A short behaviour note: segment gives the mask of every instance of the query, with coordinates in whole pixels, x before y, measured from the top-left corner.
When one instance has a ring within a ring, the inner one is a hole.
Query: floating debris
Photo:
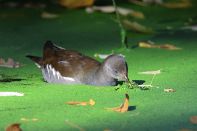
[[[145,18],[143,17],[145,17],[143,13],[138,11],[135,11],[131,9],[121,7],[117,7],[117,10],[120,15],[125,16],[132,16],[136,18],[143,19]],[[114,6],[93,6],[91,7],[87,7],[86,10],[87,13],[92,13],[96,11],[99,11],[103,13],[115,13],[116,9]]]
[[[167,88],[163,90],[165,91],[163,92],[176,92],[176,90],[171,88]]]
[[[2,58],[0,58],[0,67],[14,68],[18,68],[22,66],[19,62],[13,60],[12,58],[8,58],[7,62]]]
[[[24,93],[14,92],[0,92],[0,96],[24,96]]]

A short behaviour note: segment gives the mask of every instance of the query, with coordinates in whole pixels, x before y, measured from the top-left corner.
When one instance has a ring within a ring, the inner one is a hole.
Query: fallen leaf
[[[146,6],[152,4],[159,4],[159,5],[163,3],[163,0],[145,0],[141,1],[137,0],[130,0],[128,1],[137,5],[144,6]]]
[[[163,92],[176,92],[176,90],[171,88],[167,88],[163,90],[165,91]]]
[[[138,0],[127,0],[130,2],[137,5],[142,6],[147,6],[148,4]]]
[[[125,98],[124,102],[121,106],[112,108],[107,108],[107,110],[110,110],[123,113],[128,111],[129,105],[129,95],[127,94],[125,94]]]
[[[89,100],[89,105],[94,106],[95,105],[95,101],[92,99]]]
[[[32,118],[31,120],[34,122],[39,121],[39,119],[37,118]]]
[[[24,117],[19,120],[26,122],[31,122],[29,121],[35,122],[39,120],[38,118],[26,118]]]
[[[28,122],[30,120],[28,118],[24,118],[24,117],[20,119],[21,121]]]
[[[192,4],[190,0],[182,0],[179,2],[170,2],[161,4],[161,6],[163,6],[169,8],[188,8],[192,6]]]
[[[160,45],[159,48],[171,50],[180,50],[181,48],[175,46],[170,44],[162,44],[164,45]]]
[[[20,5],[16,2],[7,2],[6,5],[7,7],[14,8],[18,7]]]
[[[182,129],[178,130],[180,131],[192,131],[192,130],[184,128]]]
[[[132,10],[132,9],[125,8],[121,7],[117,7],[117,10],[120,15],[125,16],[132,16],[136,18],[142,19],[144,18],[144,14],[141,12]],[[95,11],[99,11],[105,13],[114,13],[116,9],[114,6],[93,6],[91,7],[87,7],[86,10],[87,13],[93,13]]]
[[[20,129],[20,124],[19,123],[16,123],[12,124],[7,127],[6,126],[6,131],[22,131],[21,127]]]
[[[28,3],[24,3],[23,7],[26,8],[45,8],[46,6],[46,4],[44,3],[39,3],[27,2]]]
[[[197,124],[197,116],[191,116],[190,118],[190,122],[193,124]]]
[[[105,129],[102,131],[113,131],[110,129]]]
[[[48,19],[54,19],[59,17],[59,15],[47,12],[42,12],[41,14],[41,18]]]
[[[14,68],[18,68],[22,66],[19,62],[13,60],[12,58],[8,58],[7,62],[2,58],[0,58],[0,67]]]
[[[163,0],[143,0],[144,3],[149,4],[162,4],[163,2]]]
[[[158,48],[170,50],[180,50],[181,48],[175,46],[170,44],[165,44],[157,45],[152,42],[148,42],[150,41],[146,42],[139,42],[138,46],[139,44],[139,47],[144,48]]]
[[[122,23],[125,28],[131,30],[141,33],[153,33],[154,31],[150,28],[144,26],[136,22],[132,22],[128,20],[123,20]]]
[[[182,27],[181,29],[185,30],[186,29],[192,30],[193,31],[197,31],[197,25],[194,25],[190,26]]]
[[[90,6],[94,4],[94,0],[59,0],[59,4],[62,6],[63,6],[67,8],[77,8]]]
[[[161,73],[161,70],[152,70],[154,71],[150,71],[138,72],[138,74],[142,74],[151,75],[157,75]]]
[[[94,106],[95,105],[95,101],[92,99],[91,98],[88,102],[84,102],[74,101],[66,102],[66,104],[70,105],[74,105],[87,106],[87,105]]]
[[[139,47],[146,48],[158,48],[158,46],[152,43],[148,42],[139,42]]]

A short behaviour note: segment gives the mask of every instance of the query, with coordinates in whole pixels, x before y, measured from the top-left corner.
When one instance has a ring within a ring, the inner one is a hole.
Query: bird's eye
[[[117,70],[113,71],[116,73],[114,74],[118,74],[118,71]]]

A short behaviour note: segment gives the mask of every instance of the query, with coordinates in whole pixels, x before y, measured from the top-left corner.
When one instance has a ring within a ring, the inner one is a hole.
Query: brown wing
[[[68,50],[66,50],[60,47],[58,47],[49,42],[45,44],[44,48],[44,52],[43,57],[44,65],[50,64],[51,65],[57,70],[59,71],[61,75],[68,77],[72,77],[76,76],[80,77],[82,75],[86,74],[95,70],[100,64],[99,62],[95,60],[76,51]]]

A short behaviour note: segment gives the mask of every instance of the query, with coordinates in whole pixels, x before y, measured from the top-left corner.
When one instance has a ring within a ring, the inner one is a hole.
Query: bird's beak
[[[125,78],[125,82],[129,84],[130,87],[132,84],[129,79],[128,76],[125,75],[124,78]]]

